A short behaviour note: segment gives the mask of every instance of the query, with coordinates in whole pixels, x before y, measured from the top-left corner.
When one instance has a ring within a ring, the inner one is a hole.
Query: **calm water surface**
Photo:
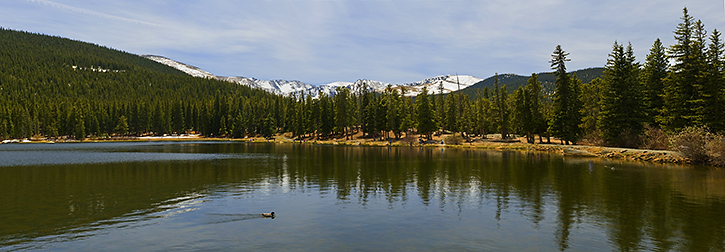
[[[210,251],[500,251],[725,251],[725,172],[713,169],[571,158],[550,154],[409,147],[355,147],[205,142],[149,143],[11,144],[0,145],[0,250],[87,251]],[[277,218],[262,218],[261,212],[276,211]]]

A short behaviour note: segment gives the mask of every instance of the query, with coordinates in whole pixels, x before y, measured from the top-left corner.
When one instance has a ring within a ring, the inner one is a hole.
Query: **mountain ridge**
[[[492,89],[495,75],[484,79],[468,75],[441,75],[410,83],[394,84],[365,79],[359,79],[354,82],[339,81],[320,85],[313,85],[297,80],[262,80],[251,77],[235,76],[230,77],[218,76],[197,67],[176,61],[163,56],[153,55],[140,55],[140,56],[174,68],[191,76],[221,80],[264,90],[274,94],[302,97],[308,95],[314,98],[318,98],[320,93],[333,97],[337,92],[338,87],[358,90],[364,87],[370,91],[383,92],[388,86],[407,96],[414,96],[420,93],[424,87],[432,94],[446,94],[454,92],[469,95],[475,95],[480,90],[487,87]],[[512,92],[520,86],[526,85],[529,76],[510,73],[498,75],[500,86],[507,85],[507,92]],[[603,74],[603,67],[593,67],[569,72],[579,78],[586,84],[587,83]],[[537,73],[546,93],[552,93],[555,76],[548,72],[542,72]]]
[[[218,76],[194,66],[173,60],[163,56],[153,55],[138,55],[140,56],[174,68],[188,74],[196,77],[216,79],[262,89],[275,94],[300,96],[307,95],[317,98],[321,92],[329,96],[334,96],[338,87],[354,89],[356,90],[364,87],[369,90],[381,92],[385,90],[388,86],[401,92],[405,91],[405,96],[414,96],[422,92],[423,87],[428,88],[429,92],[443,88],[443,93],[448,93],[471,86],[484,80],[483,79],[468,75],[442,75],[429,78],[416,82],[400,84],[396,84],[364,79],[359,79],[354,82],[339,81],[320,85],[313,85],[297,80],[262,80],[251,77],[236,76],[230,77],[222,76]]]

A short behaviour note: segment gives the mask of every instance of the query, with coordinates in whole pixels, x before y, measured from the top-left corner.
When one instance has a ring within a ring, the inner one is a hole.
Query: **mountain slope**
[[[449,93],[455,91],[464,89],[482,81],[482,79],[473,76],[463,75],[446,75],[429,78],[418,82],[401,84],[392,84],[378,81],[362,79],[352,82],[335,82],[318,86],[309,84],[295,80],[263,80],[238,76],[232,77],[216,76],[197,67],[182,63],[165,57],[153,55],[142,55],[142,57],[164,64],[196,77],[207,78],[227,81],[255,88],[259,88],[268,92],[287,96],[294,95],[292,96],[310,95],[315,98],[321,93],[325,94],[329,96],[333,96],[337,93],[336,89],[340,87],[358,90],[364,87],[368,90],[382,92],[389,86],[392,88],[401,92],[405,91],[405,96],[414,96],[420,93],[424,87],[430,92],[437,92]]]
[[[0,52],[0,91],[0,99],[56,99],[131,100],[147,97],[156,100],[172,97],[175,99],[188,98],[202,99],[218,91],[224,94],[229,94],[247,92],[252,90],[244,86],[247,91],[242,91],[239,86],[216,80],[194,78],[177,69],[133,54],[89,43],[58,37],[4,29],[0,29],[0,42],[3,46]]]
[[[521,86],[525,86],[530,76],[526,76],[514,74],[498,74],[499,86],[505,85],[508,92],[511,93]],[[569,73],[571,75],[576,75],[583,83],[587,83],[603,75],[604,68],[600,67],[594,67],[596,68],[591,68],[574,71]],[[485,88],[492,90],[496,78],[493,76],[481,81],[460,92],[462,94],[474,96]],[[549,73],[539,73],[538,79],[542,84],[545,93],[553,93],[553,84],[557,77],[552,73],[548,72]]]

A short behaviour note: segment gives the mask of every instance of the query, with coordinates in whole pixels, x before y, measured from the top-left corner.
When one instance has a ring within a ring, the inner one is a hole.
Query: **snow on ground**
[[[212,74],[197,67],[189,65],[169,59],[161,56],[151,55],[142,55],[142,57],[153,60],[153,61],[173,67],[183,72],[195,77],[208,78],[216,79],[216,76]]]
[[[443,87],[442,93],[449,93],[461,89],[463,89],[484,80],[473,76],[465,75],[446,75],[429,78],[422,81],[397,85],[378,81],[360,79],[355,82],[334,82],[317,86],[294,80],[290,81],[286,80],[261,80],[253,78],[238,77],[228,77],[216,76],[211,73],[190,65],[175,61],[161,56],[149,55],[142,55],[142,57],[173,67],[183,72],[196,77],[216,79],[231,82],[256,88],[260,88],[269,92],[277,94],[301,96],[302,93],[317,98],[321,92],[330,96],[334,96],[337,92],[337,87],[349,88],[355,90],[365,87],[370,91],[377,91],[382,92],[389,86],[401,92],[405,89],[405,96],[415,96],[422,92],[423,87],[426,87],[429,93],[440,93]]]

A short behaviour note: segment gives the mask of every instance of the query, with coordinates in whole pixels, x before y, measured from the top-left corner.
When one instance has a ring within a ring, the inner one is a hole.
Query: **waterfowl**
[[[262,216],[265,217],[269,217],[273,218],[275,217],[275,213],[273,212],[269,212],[271,213],[262,213]]]

